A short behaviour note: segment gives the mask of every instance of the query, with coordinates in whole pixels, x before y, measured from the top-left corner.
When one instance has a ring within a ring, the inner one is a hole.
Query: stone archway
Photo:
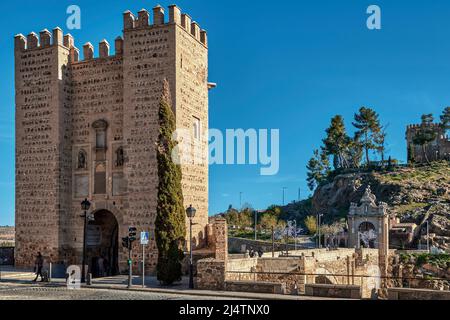
[[[89,266],[89,273],[92,273],[94,278],[109,276],[113,276],[119,274],[119,224],[114,214],[108,210],[102,209],[94,212],[95,221],[89,223],[87,233],[87,262]]]
[[[359,241],[359,245],[364,248],[371,248],[373,249],[377,247],[377,241],[378,239],[376,227],[370,222],[365,221],[361,223],[358,228]]]
[[[321,267],[320,267],[315,270],[315,278],[314,280],[315,284],[337,284],[339,283],[335,275],[332,274],[328,269]]]

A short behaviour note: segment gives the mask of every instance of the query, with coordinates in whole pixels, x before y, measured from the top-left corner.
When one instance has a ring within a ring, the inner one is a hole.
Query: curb
[[[286,300],[296,301],[303,300],[301,297],[291,296],[287,295],[287,296],[267,294],[245,293],[235,292],[233,293],[224,291],[218,292],[204,291],[206,292],[198,291],[182,291],[166,289],[150,288],[144,288],[134,287],[130,289],[122,287],[108,286],[90,285],[92,286],[84,286],[81,288],[89,289],[108,290],[131,291],[140,292],[155,293],[170,294],[183,295],[194,296],[207,297],[230,298],[242,299],[257,300],[275,300],[279,301]],[[313,301],[314,297],[307,297],[312,299]]]

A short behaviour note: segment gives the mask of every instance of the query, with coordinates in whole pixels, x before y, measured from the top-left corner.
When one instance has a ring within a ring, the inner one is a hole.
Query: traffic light
[[[127,237],[123,238],[122,239],[122,243],[123,247],[129,249],[130,247],[130,245],[129,238]]]
[[[130,227],[129,230],[129,237],[128,237],[130,242],[133,242],[137,240],[137,228],[133,227]]]

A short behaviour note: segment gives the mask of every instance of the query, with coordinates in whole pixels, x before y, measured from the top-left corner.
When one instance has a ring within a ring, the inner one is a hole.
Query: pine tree
[[[440,118],[441,120],[441,126],[442,126],[444,130],[450,130],[450,107],[446,107],[443,112],[443,113]]]
[[[359,111],[354,117],[355,122],[353,123],[354,127],[358,129],[356,135],[361,139],[361,143],[365,151],[366,165],[369,166],[370,162],[369,154],[370,150],[376,149],[376,145],[375,138],[380,131],[380,126],[379,117],[377,113],[373,109],[362,107]]]
[[[310,160],[307,165],[307,171],[308,169],[307,178],[308,186],[312,192],[315,188],[325,182],[330,172],[330,169],[328,157],[325,152],[319,153],[319,150],[314,150],[314,156]]]
[[[380,126],[380,131],[376,134],[375,139],[376,149],[379,153],[381,156],[381,161],[383,166],[385,162],[386,143],[387,131],[388,125],[386,125],[381,127]]]
[[[171,137],[176,129],[175,118],[171,106],[170,92],[167,80],[164,80],[163,91],[159,106],[159,136],[157,146],[158,173],[159,179],[157,209],[157,214],[155,224],[156,229],[155,233],[158,250],[157,277],[160,282],[165,285],[170,285],[182,279],[182,261],[184,257],[182,246],[185,241],[186,229],[186,222],[181,182],[182,176],[180,165],[175,164],[172,158],[172,152],[176,144]]]
[[[324,145],[324,149],[327,155],[334,157],[333,162],[335,169],[344,168],[349,168],[348,154],[348,150],[350,146],[351,142],[351,138],[347,135],[343,118],[339,115],[332,118],[330,126],[326,131],[327,135],[323,141]]]
[[[422,116],[422,121],[421,125],[419,129],[416,133],[413,139],[413,143],[416,145],[421,146],[422,150],[423,156],[427,163],[430,163],[426,150],[426,148],[430,142],[434,141],[437,137],[437,134],[432,125],[434,121],[434,118],[432,114],[426,114]]]
[[[360,166],[363,156],[363,148],[360,140],[358,136],[356,136],[351,140],[348,151],[348,156],[350,160],[350,167],[353,168],[360,168]]]

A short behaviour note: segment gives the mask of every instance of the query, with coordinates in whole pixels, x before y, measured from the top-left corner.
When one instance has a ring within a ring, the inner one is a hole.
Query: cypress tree
[[[175,164],[172,158],[172,152],[176,145],[172,138],[173,133],[176,129],[175,117],[172,110],[169,86],[167,80],[164,80],[163,91],[159,106],[159,136],[157,146],[158,176],[159,177],[157,215],[155,223],[156,230],[155,235],[158,251],[157,275],[158,281],[165,285],[171,285],[175,282],[180,281],[182,277],[182,262],[184,255],[182,248],[185,241],[186,229],[186,222],[181,182],[182,176],[180,165]]]
[[[348,154],[348,150],[351,144],[351,138],[347,135],[343,117],[339,115],[332,118],[330,126],[326,131],[327,136],[323,141],[324,145],[324,149],[327,155],[334,157],[333,162],[335,169],[345,168],[349,168]]]

